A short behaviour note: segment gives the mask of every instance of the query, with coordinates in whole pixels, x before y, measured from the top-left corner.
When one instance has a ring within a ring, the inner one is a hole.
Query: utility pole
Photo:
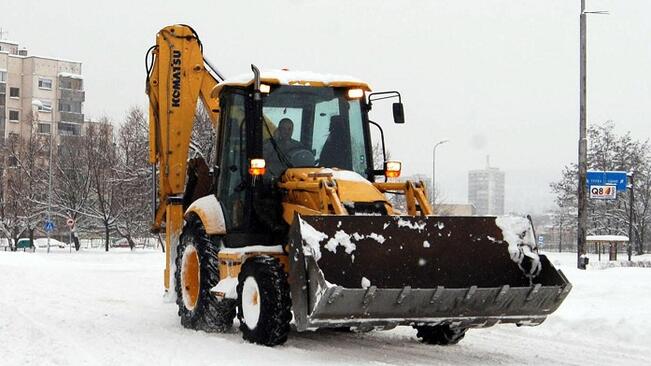
[[[585,0],[581,0],[580,25],[580,110],[579,133],[578,164],[578,208],[577,251],[577,268],[581,269],[585,269],[585,263],[582,256],[585,252],[587,225],[587,181],[586,177],[587,173],[587,103],[586,92],[587,86],[586,65],[587,55],[586,50],[587,28],[587,14],[609,14],[605,11],[599,11],[587,12],[585,9]]]
[[[580,110],[579,133],[578,166],[579,179],[578,186],[578,203],[577,258],[577,268],[581,269],[585,269],[585,264],[582,257],[585,251],[587,224],[587,204],[586,189],[587,183],[586,179],[587,171],[587,141],[586,104],[586,25],[585,0],[581,0],[580,25]]]

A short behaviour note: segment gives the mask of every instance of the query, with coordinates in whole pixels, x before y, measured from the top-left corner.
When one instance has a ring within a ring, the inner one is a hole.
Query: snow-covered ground
[[[67,250],[55,250],[49,255],[43,252],[29,253],[0,252],[0,365],[182,365],[241,364],[288,365],[347,364],[456,365],[464,364],[593,365],[651,365],[651,268],[615,268],[581,271],[574,269],[575,254],[548,254],[554,263],[564,271],[575,287],[560,309],[538,327],[520,327],[505,325],[469,331],[460,344],[447,347],[420,345],[412,328],[400,327],[392,331],[352,334],[330,331],[293,333],[285,346],[268,348],[245,343],[236,329],[227,334],[208,334],[182,328],[177,317],[175,304],[163,302],[162,291],[163,254],[152,251],[113,250],[109,253],[90,251],[69,254]]]

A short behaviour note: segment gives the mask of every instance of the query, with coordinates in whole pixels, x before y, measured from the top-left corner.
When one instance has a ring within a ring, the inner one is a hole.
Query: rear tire
[[[225,332],[231,328],[235,314],[235,300],[228,299],[220,300],[210,293],[210,289],[214,287],[219,281],[218,253],[220,245],[215,245],[206,234],[200,219],[195,215],[190,215],[179,241],[177,252],[175,276],[175,288],[177,296],[178,313],[181,319],[181,324],[186,328],[211,332]]]
[[[446,324],[430,326],[417,326],[413,327],[417,330],[417,336],[421,342],[428,344],[439,345],[451,345],[456,344],[464,338],[467,328],[453,328]]]
[[[238,317],[243,337],[247,341],[267,346],[276,346],[286,342],[290,328],[289,324],[291,320],[291,302],[287,277],[278,259],[268,256],[258,256],[248,260],[243,264],[239,275],[237,288],[238,298]]]

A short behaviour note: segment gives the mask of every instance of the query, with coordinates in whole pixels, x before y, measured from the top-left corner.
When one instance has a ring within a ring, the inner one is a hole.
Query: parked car
[[[48,244],[48,239],[46,238],[39,238],[34,240],[34,243],[37,248],[47,248]],[[57,240],[53,238],[50,238],[50,248],[56,247],[61,248],[66,248],[67,244],[63,242]]]
[[[125,238],[122,238],[115,240],[111,245],[112,248],[129,248],[129,244],[127,239]]]
[[[16,250],[19,250],[26,251],[30,250],[34,251],[35,249],[36,248],[32,246],[29,238],[20,238],[16,244]]]

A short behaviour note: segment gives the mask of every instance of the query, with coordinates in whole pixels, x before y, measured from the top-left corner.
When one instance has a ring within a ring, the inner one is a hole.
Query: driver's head
[[[290,140],[293,133],[293,128],[294,126],[292,121],[288,118],[284,118],[280,120],[277,131],[277,139],[280,140]]]

